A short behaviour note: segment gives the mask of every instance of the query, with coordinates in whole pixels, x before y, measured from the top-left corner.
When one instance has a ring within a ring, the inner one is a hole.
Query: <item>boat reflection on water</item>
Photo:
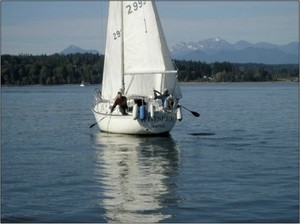
[[[166,208],[169,206],[176,206],[180,200],[176,195],[176,182],[180,166],[180,149],[178,144],[173,140],[171,136],[165,137],[147,137],[98,133],[95,139],[96,157],[97,157],[96,168],[96,174],[97,182],[104,188],[99,203],[105,210],[105,218],[107,221],[122,222],[158,222],[172,217]]]

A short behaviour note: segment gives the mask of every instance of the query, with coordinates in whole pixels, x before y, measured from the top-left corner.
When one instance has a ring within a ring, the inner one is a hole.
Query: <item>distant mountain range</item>
[[[277,45],[265,42],[253,44],[244,40],[239,41],[234,44],[229,44],[226,40],[219,38],[212,38],[196,42],[181,42],[170,48],[171,55],[173,59],[184,60],[197,60],[209,63],[216,62],[216,61],[221,62],[226,61],[234,63],[252,63],[275,64],[298,64],[299,61],[298,56],[299,42],[294,42],[284,45]],[[86,50],[74,45],[71,45],[59,53],[67,56],[67,54],[83,53],[102,54],[96,50]]]
[[[79,53],[82,54],[86,53],[97,54],[101,54],[96,50],[89,50],[83,49],[79,47],[74,45],[70,45],[70,46],[61,51],[60,54],[64,55],[73,54]]]
[[[298,42],[294,42],[284,45],[277,45],[265,42],[255,44],[242,40],[234,44],[229,44],[226,40],[219,38],[212,38],[204,40],[197,42],[181,42],[172,47],[170,50],[172,58],[182,60],[197,60],[204,61],[208,63],[219,61],[227,61],[235,63],[253,63],[276,64],[298,64]]]

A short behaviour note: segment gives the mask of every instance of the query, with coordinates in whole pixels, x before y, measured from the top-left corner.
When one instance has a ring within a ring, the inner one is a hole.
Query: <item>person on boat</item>
[[[154,99],[158,99],[161,100],[161,104],[164,105],[166,104],[166,100],[170,95],[168,91],[169,90],[165,88],[163,91],[163,94],[156,90],[152,90],[154,91]]]
[[[164,89],[163,94],[162,94],[158,91],[154,89],[153,92],[154,90],[154,98],[157,99],[165,99],[169,96],[168,89]]]
[[[127,102],[127,98],[121,94],[123,93],[119,91],[117,95],[114,103],[112,107],[110,112],[112,113],[116,106],[118,105],[119,107],[119,109],[122,114],[123,115],[127,115],[126,109],[128,109]]]
[[[165,100],[164,104],[164,108],[168,110],[171,110],[173,108],[174,104],[174,99],[172,95],[169,95]]]

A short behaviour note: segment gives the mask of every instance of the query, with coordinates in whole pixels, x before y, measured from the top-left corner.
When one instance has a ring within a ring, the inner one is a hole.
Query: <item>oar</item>
[[[199,117],[200,115],[200,114],[194,111],[192,111],[185,107],[181,105],[180,106],[182,107],[193,114],[195,117]]]
[[[107,117],[107,115],[95,123],[91,125],[90,126],[91,129],[93,127],[105,118]]]

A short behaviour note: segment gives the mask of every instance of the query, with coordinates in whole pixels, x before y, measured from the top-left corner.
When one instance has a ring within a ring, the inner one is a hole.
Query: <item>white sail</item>
[[[153,94],[153,88],[161,92],[166,88],[170,91],[168,92],[177,98],[181,98],[181,92],[177,82],[177,74],[174,68],[158,16],[156,7],[154,1],[110,1],[109,12],[107,38],[105,56],[105,67],[103,77],[103,86],[102,93],[104,98],[111,99],[116,95],[116,92],[122,88],[122,80],[124,80],[125,93],[128,95],[138,95],[147,96]]]
[[[177,73],[172,62],[154,1],[110,1],[109,6],[107,34],[104,66],[102,86],[102,95],[97,91],[95,97],[95,103],[92,109],[99,127],[101,131],[115,133],[148,135],[149,134],[164,134],[169,132],[174,126],[177,120],[181,121],[182,117],[178,106],[179,100],[182,96],[177,79]],[[127,109],[124,105],[113,107],[115,95],[121,90],[127,99]],[[164,89],[168,89],[170,96],[155,94],[153,89],[163,93]]]
[[[122,66],[122,41],[121,34],[122,30],[121,29],[122,25],[121,14],[121,2],[117,1],[110,1],[109,5],[108,20],[106,39],[106,43],[105,58],[103,75],[102,88],[102,96],[106,99],[113,99],[116,95],[116,94],[122,86],[122,78],[123,74],[121,64]]]

